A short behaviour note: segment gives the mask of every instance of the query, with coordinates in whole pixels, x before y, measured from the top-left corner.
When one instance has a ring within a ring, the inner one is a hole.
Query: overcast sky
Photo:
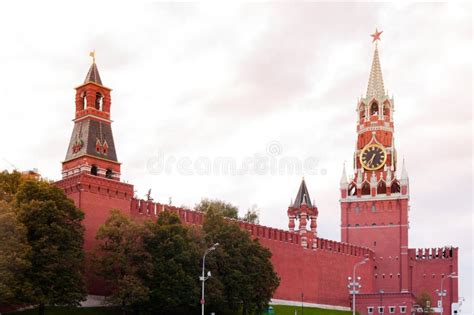
[[[124,180],[135,185],[138,196],[143,197],[150,187],[155,200],[191,207],[205,197],[222,199],[238,205],[242,213],[253,205],[258,205],[262,224],[287,229],[287,205],[295,196],[303,175],[319,209],[318,232],[321,237],[340,240],[339,181],[344,161],[348,161],[348,173],[356,139],[356,99],[366,91],[373,50],[370,35],[376,27],[383,30],[379,50],[385,86],[395,98],[395,140],[400,160],[405,157],[411,185],[410,247],[434,247],[450,245],[460,246],[460,295],[466,298],[463,312],[472,314],[473,251],[472,224],[472,8],[470,4],[421,4],[411,5],[322,3],[221,5],[217,3],[195,4],[148,4],[129,6],[106,4],[57,4],[49,6],[42,3],[0,5],[0,135],[0,169],[12,169],[11,163],[21,170],[37,168],[43,176],[58,180],[73,126],[74,108],[74,88],[82,83],[91,62],[88,51],[95,49],[103,84],[112,88],[112,114],[115,142]],[[217,165],[223,161],[237,166],[235,172],[226,174]],[[286,163],[302,166],[300,171],[278,171]]]

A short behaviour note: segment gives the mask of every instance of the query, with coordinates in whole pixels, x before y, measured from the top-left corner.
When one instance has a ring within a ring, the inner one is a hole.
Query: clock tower
[[[408,292],[408,203],[409,197],[407,173],[403,164],[399,177],[397,173],[397,153],[394,140],[394,98],[390,97],[384,87],[377,43],[382,32],[377,32],[373,35],[375,46],[372,63],[366,95],[358,100],[356,109],[357,115],[357,138],[353,161],[353,177],[347,180],[345,165],[340,183],[341,199],[341,238],[343,242],[359,245],[371,248],[375,252],[374,265],[374,285],[377,291],[392,292]]]

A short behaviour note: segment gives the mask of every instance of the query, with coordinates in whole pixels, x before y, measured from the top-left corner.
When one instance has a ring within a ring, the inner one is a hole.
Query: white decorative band
[[[338,310],[345,311],[350,311],[350,308],[348,307],[332,305],[331,305],[312,303],[303,302],[303,305],[309,307],[314,307],[324,309]],[[297,306],[301,307],[302,303],[301,301],[293,301],[276,299],[272,299],[269,304],[278,305]]]
[[[379,225],[361,226],[353,226],[347,227],[342,226],[343,229],[353,229],[370,228],[387,228],[404,227],[408,227],[408,225],[400,225],[396,224],[398,225]]]

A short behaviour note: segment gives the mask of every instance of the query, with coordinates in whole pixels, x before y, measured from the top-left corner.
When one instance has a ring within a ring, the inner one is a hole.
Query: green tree
[[[139,224],[125,216],[118,210],[112,210],[110,216],[97,232],[96,239],[100,241],[96,250],[93,260],[95,266],[98,274],[106,280],[110,287],[111,291],[108,301],[113,304],[121,305],[123,315],[129,310],[139,311],[139,304],[149,300],[150,289],[145,285],[145,279],[150,276],[151,266],[151,259],[149,253],[145,250],[143,241],[146,235],[147,231],[142,224]]]
[[[217,242],[221,244],[212,256],[209,257],[209,266],[213,271],[216,270],[215,276],[224,287],[223,297],[228,308],[233,309],[241,309],[243,314],[261,314],[268,305],[270,300],[279,284],[279,279],[273,268],[271,261],[271,252],[267,249],[261,246],[258,240],[252,240],[249,233],[240,229],[238,225],[230,221],[225,220],[221,213],[212,210],[207,212],[203,228],[205,232],[208,243],[211,244]]]
[[[258,224],[259,222],[259,210],[257,206],[258,205],[254,205],[250,208],[249,208],[242,219],[244,221],[254,224]]]
[[[45,305],[58,305],[77,306],[85,299],[86,293],[83,278],[83,265],[84,261],[83,242],[84,229],[81,224],[84,215],[64,193],[61,189],[47,182],[34,180],[25,180],[17,189],[13,203],[19,222],[25,226],[28,244],[31,248],[30,257],[31,266],[24,276],[32,287],[31,303],[39,304],[39,313],[44,314]]]
[[[15,171],[11,173],[6,171],[2,171],[4,172],[0,172],[0,200],[10,203],[13,199],[21,183],[24,181],[22,176],[20,172]]]
[[[152,276],[149,280],[148,285],[151,291],[149,306],[149,310],[154,314],[189,314],[195,312],[199,305],[200,291],[198,279],[200,271],[200,245],[202,238],[198,230],[192,229],[182,225],[179,218],[176,214],[165,211],[160,214],[156,222],[146,222],[147,228],[150,232],[145,240],[145,244],[147,251],[151,254],[153,261],[153,271]]]
[[[423,310],[422,313],[428,315],[433,313],[433,311],[431,307],[432,305],[431,297],[426,291],[422,291],[421,293],[417,295],[416,300],[416,304],[418,304],[422,309]]]
[[[9,204],[0,199],[0,292],[0,303],[5,304],[11,304],[27,302],[31,292],[31,287],[24,275],[30,267],[29,255],[30,253],[30,247],[27,242],[26,228],[19,222],[15,213]]]
[[[200,203],[195,206],[195,210],[207,213],[211,211],[218,213],[227,218],[238,219],[238,208],[232,204],[219,200],[202,199]]]

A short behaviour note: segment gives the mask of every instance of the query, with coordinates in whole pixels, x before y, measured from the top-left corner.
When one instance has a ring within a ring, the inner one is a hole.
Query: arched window
[[[397,181],[393,181],[393,182],[391,186],[391,192],[394,193],[399,193],[400,191],[400,186],[398,182]]]
[[[385,118],[390,118],[390,106],[387,102],[386,104],[384,104],[383,114]]]
[[[364,183],[362,187],[362,195],[369,195],[371,194],[370,189],[370,185],[368,183]]]
[[[371,116],[376,115],[378,115],[379,111],[378,103],[377,102],[373,102],[371,105],[370,110],[370,114]]]
[[[98,174],[98,167],[96,165],[92,165],[91,170],[91,175],[97,176]]]
[[[101,93],[97,92],[96,94],[95,107],[97,110],[101,110],[102,112],[103,108],[103,97]]]
[[[356,187],[352,182],[352,185],[351,183],[349,187],[348,194],[349,196],[353,196],[356,195]]]
[[[359,116],[361,123],[365,118],[365,113],[366,113],[364,104],[361,104],[359,108]]]
[[[113,173],[111,169],[110,168],[106,170],[106,172],[105,177],[111,179],[112,179]]]
[[[102,153],[105,155],[107,155],[108,151],[108,145],[106,141],[104,141],[104,143],[102,147]]]
[[[81,93],[81,97],[82,107],[83,110],[87,108],[87,104],[86,91],[85,91]]]
[[[96,151],[97,153],[101,153],[102,149],[102,145],[99,139],[97,139],[96,144]]]
[[[378,186],[377,189],[377,194],[386,194],[386,186],[385,182],[381,181]]]

